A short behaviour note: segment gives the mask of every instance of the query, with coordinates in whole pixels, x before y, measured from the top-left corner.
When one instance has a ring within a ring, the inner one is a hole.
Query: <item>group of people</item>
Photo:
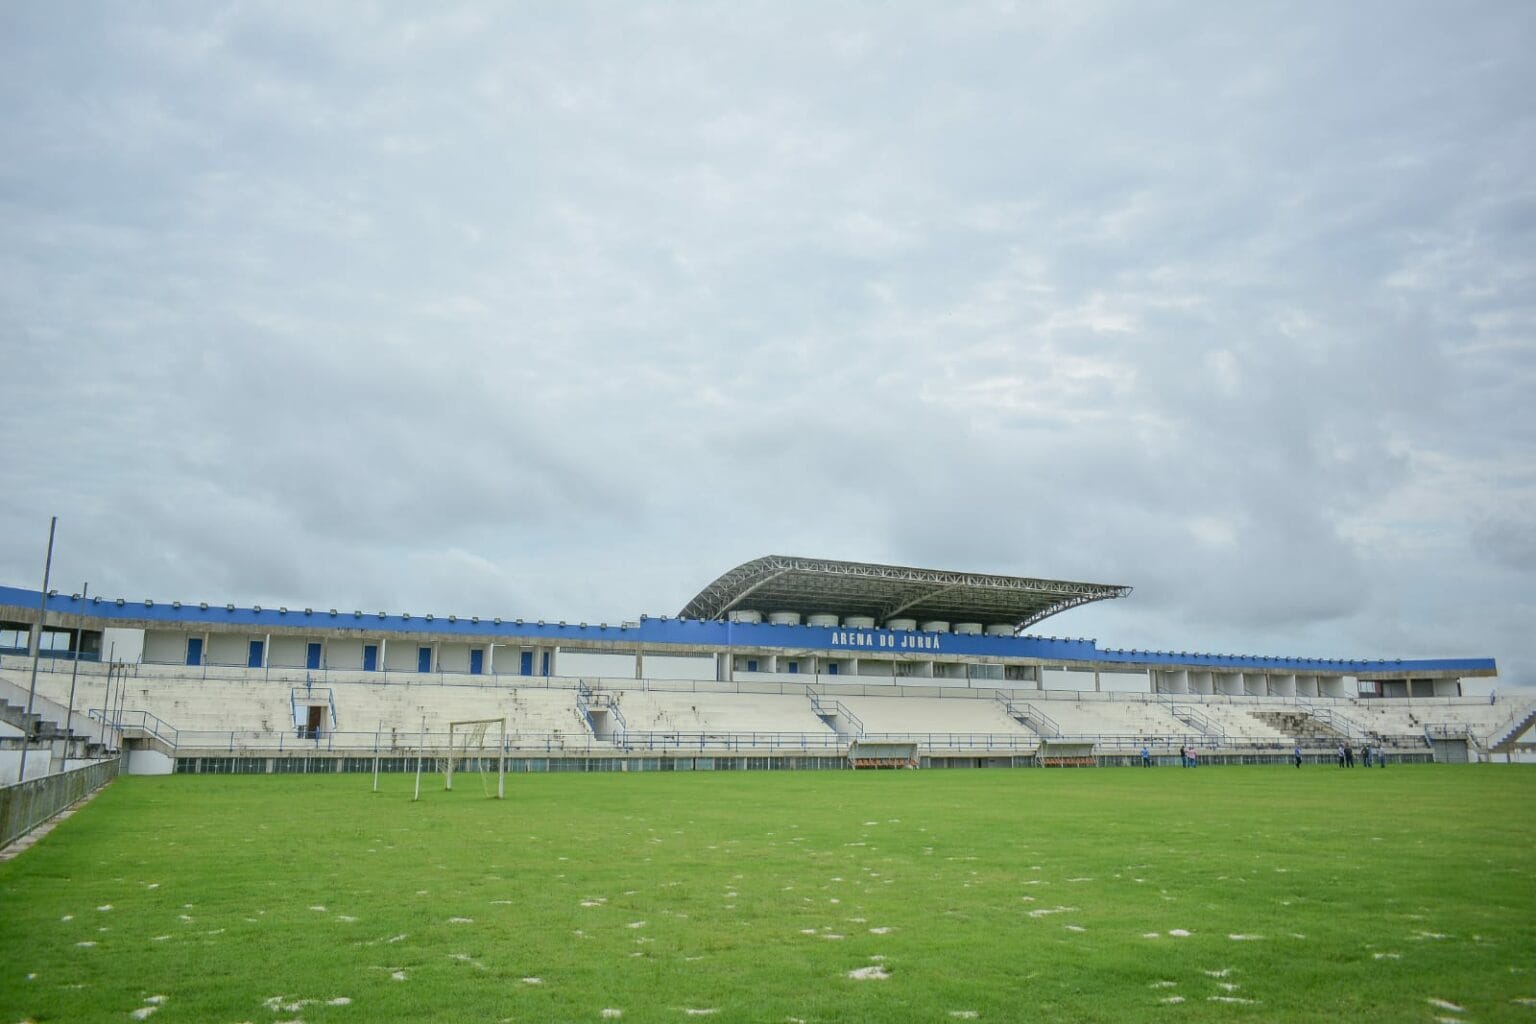
[[[1373,749],[1368,743],[1362,746],[1363,765],[1368,768],[1372,766],[1373,756],[1378,767],[1385,767],[1387,758],[1384,750],[1379,747]],[[1347,742],[1340,744],[1337,750],[1338,765],[1342,768],[1351,768],[1355,766],[1355,755],[1351,746]]]
[[[1385,767],[1387,759],[1385,750],[1379,747],[1373,748],[1368,743],[1362,746],[1363,765],[1368,768],[1372,766],[1373,758],[1378,767]],[[1182,767],[1190,768],[1198,766],[1198,757],[1195,747],[1187,745],[1180,745],[1179,752]],[[1338,763],[1340,767],[1353,767],[1355,763],[1355,755],[1352,747],[1346,742],[1337,747]],[[1140,752],[1142,767],[1152,767],[1154,763],[1149,745],[1144,744]],[[1301,746],[1297,744],[1292,751],[1295,767],[1299,769],[1302,765],[1304,758]]]
[[[1182,767],[1190,768],[1198,766],[1198,757],[1196,749],[1192,746],[1181,745],[1179,752]],[[1143,767],[1152,767],[1154,763],[1148,744],[1144,744],[1140,753]]]

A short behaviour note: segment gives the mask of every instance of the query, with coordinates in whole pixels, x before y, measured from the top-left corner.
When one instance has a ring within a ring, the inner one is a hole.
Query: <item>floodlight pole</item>
[[[117,728],[119,753],[124,748],[124,731],[122,720],[125,708],[126,696],[126,664],[118,662],[118,699],[115,720]]]
[[[112,735],[114,719],[113,715],[112,688],[117,675],[115,659],[115,641],[109,648],[107,681],[102,700],[102,716],[101,720],[103,731],[102,737],[104,745],[112,750],[116,750]]]
[[[45,620],[48,591],[57,519],[55,515],[50,522],[49,535],[37,621],[33,631],[31,645],[32,659],[28,700],[23,725],[24,734],[18,774],[18,784],[24,782],[27,756],[32,737],[31,717],[35,699],[41,640]]]
[[[83,642],[83,629],[77,627],[69,700],[67,705],[66,726],[66,745],[69,743],[69,736],[72,726],[73,703],[75,699],[76,687],[81,650]],[[88,595],[89,584],[87,580],[82,586],[81,601],[83,605]],[[68,751],[66,746],[66,761],[68,757]]]

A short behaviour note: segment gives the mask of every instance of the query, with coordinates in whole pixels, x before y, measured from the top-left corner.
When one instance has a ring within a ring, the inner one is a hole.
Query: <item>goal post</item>
[[[452,791],[455,762],[462,758],[475,758],[484,787],[487,740],[493,737],[497,770],[496,799],[504,799],[506,732],[506,719],[504,717],[449,722],[449,747],[444,774],[445,790]]]

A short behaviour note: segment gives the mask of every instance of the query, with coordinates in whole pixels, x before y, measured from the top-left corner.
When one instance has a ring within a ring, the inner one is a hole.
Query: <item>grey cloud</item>
[[[336,603],[609,620],[673,610],[724,568],[768,550],[1106,580],[1137,585],[1137,596],[1048,625],[1129,646],[1213,644],[1286,653],[1492,653],[1520,680],[1536,671],[1530,631],[1503,613],[1531,584],[1526,520],[1533,452],[1532,119],[1528,4],[1358,5],[1302,16],[1279,4],[1202,14],[1145,4],[658,7],[521,10],[465,2],[415,16],[345,5],[165,7],[129,19],[22,2],[0,13],[0,348],[6,379],[0,579],[30,586],[40,519],[65,516],[64,570],[127,588],[293,604]]]

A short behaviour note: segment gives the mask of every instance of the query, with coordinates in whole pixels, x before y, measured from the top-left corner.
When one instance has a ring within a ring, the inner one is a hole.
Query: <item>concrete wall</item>
[[[174,759],[158,750],[140,749],[125,752],[125,772],[136,775],[173,775],[175,764]]]
[[[677,679],[712,680],[716,678],[715,657],[683,657],[647,654],[643,656],[644,674],[649,677]]]
[[[244,635],[234,634],[214,634],[209,637],[205,652],[207,662],[211,665],[232,666],[246,666],[248,659],[248,645],[251,638]]]
[[[307,665],[307,637],[276,636],[271,639],[267,656],[267,664],[272,667],[303,668]]]
[[[11,785],[20,781],[19,773],[22,751],[19,749],[0,749],[0,785]],[[52,773],[52,752],[45,748],[28,750],[26,760],[26,779],[33,779]]]
[[[614,654],[579,651],[561,651],[558,660],[558,671],[562,676],[573,677],[604,676],[618,678],[635,678],[635,656],[628,654]],[[542,668],[536,656],[534,669],[536,673]],[[516,671],[515,663],[508,671]]]
[[[167,664],[181,664],[185,662],[187,637],[182,632],[159,631],[146,631],[143,638],[142,654],[143,660],[147,662]]]

